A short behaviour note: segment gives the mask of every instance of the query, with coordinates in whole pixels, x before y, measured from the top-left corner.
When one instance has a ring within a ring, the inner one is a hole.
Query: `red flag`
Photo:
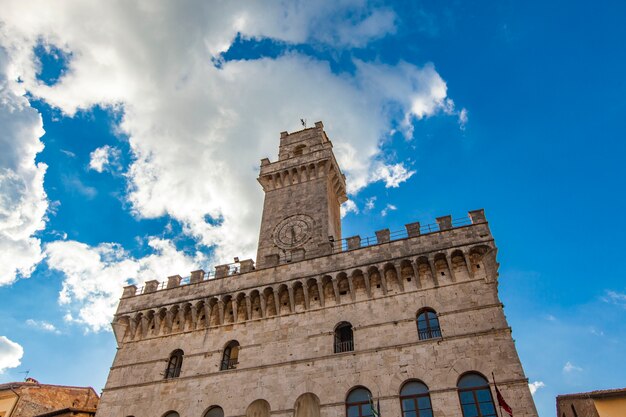
[[[506,402],[498,389],[496,384],[496,386],[495,387],[499,406],[512,417],[513,417],[513,413],[512,409]]]

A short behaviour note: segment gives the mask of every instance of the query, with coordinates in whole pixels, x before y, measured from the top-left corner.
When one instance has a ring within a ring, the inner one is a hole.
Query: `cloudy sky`
[[[602,7],[579,1],[491,1],[474,4],[459,1],[369,2],[364,0],[283,2],[49,1],[2,0],[0,10],[0,300],[0,382],[24,379],[26,370],[41,382],[102,387],[116,348],[109,324],[123,285],[204,268],[239,257],[254,257],[263,194],[255,179],[262,156],[276,159],[279,131],[301,129],[299,120],[323,120],[348,183],[350,201],[344,205],[343,234],[368,236],[384,226],[396,231],[413,220],[431,224],[438,215],[466,216],[466,211],[484,207],[500,250],[500,293],[541,417],[553,415],[555,394],[623,386],[626,369],[626,267],[623,262],[626,200],[626,113],[625,8],[620,2],[604,2]]]

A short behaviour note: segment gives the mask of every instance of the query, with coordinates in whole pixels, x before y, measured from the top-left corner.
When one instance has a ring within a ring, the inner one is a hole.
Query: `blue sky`
[[[623,24],[626,8],[622,3],[555,2],[328,2],[325,6],[272,4],[261,7],[231,2],[220,7],[116,4],[62,2],[56,7],[8,1],[0,12],[0,122],[4,127],[0,141],[0,298],[0,355],[0,382],[23,379],[25,370],[42,382],[103,387],[116,347],[107,324],[125,281],[159,278],[254,254],[263,195],[255,180],[260,157],[276,158],[279,131],[299,129],[299,119],[323,120],[351,186],[351,203],[343,220],[344,235],[370,236],[381,227],[399,231],[408,222],[432,223],[440,215],[466,216],[467,211],[484,207],[499,249],[500,294],[527,377],[538,387],[534,395],[541,417],[553,415],[556,394],[624,386],[626,337],[626,267],[620,262],[626,225],[626,128],[622,120],[626,110],[626,29]]]

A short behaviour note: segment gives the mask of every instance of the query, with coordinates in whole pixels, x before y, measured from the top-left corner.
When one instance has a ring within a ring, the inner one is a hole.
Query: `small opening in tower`
[[[346,295],[347,293],[347,291],[340,291],[340,295]]]
[[[407,280],[409,282],[411,282],[411,277],[408,277]]]
[[[476,264],[476,268],[479,269],[480,269],[480,264]]]
[[[293,152],[293,156],[300,156],[303,154],[306,147],[306,145],[299,145],[295,147]]]
[[[378,288],[381,288],[381,286],[382,285],[378,284],[377,283],[376,288],[380,289]]]
[[[445,276],[445,272],[441,272],[441,276]]]

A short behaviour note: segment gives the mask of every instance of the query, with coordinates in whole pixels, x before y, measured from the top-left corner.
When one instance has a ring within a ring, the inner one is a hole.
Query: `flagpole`
[[[497,393],[497,386],[494,373],[492,370],[492,377],[495,389]],[[498,401],[499,417],[502,417],[502,412],[500,404],[500,402]]]

